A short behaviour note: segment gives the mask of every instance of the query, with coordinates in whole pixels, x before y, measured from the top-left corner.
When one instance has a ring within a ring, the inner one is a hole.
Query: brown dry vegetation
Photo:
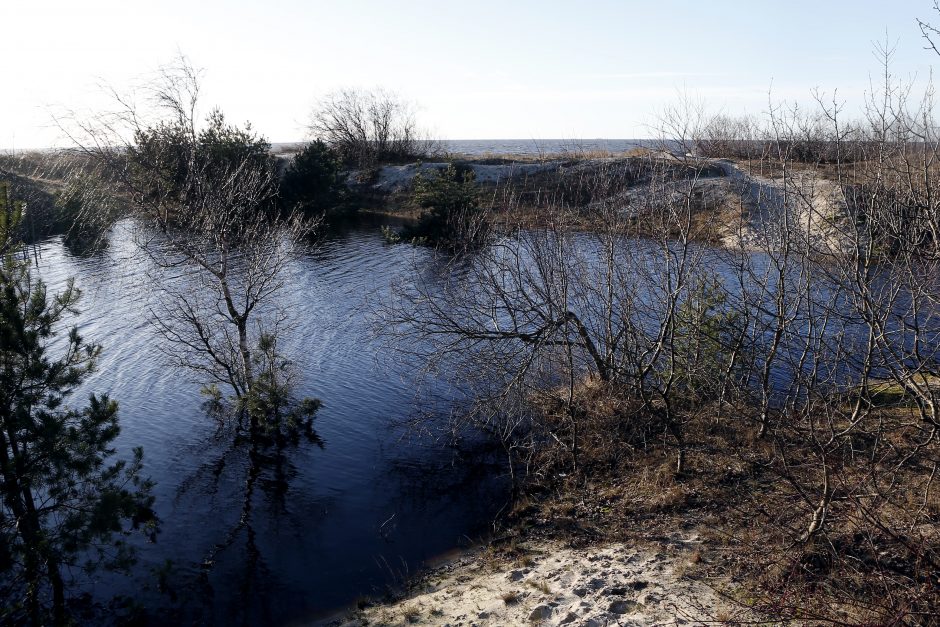
[[[900,456],[909,453],[917,436],[916,412],[903,404],[879,408],[872,416],[878,433],[858,433],[834,465],[834,493],[826,534],[804,539],[805,521],[814,514],[798,486],[814,481],[817,468],[800,424],[781,430],[771,438],[757,438],[755,430],[744,428],[727,409],[705,408],[685,423],[686,469],[676,474],[673,461],[674,447],[664,443],[665,426],[646,419],[621,391],[593,379],[579,385],[576,401],[589,412],[581,423],[579,467],[573,472],[568,448],[549,440],[538,450],[522,492],[505,524],[519,537],[561,539],[576,546],[608,541],[663,540],[678,530],[696,531],[704,540],[703,548],[690,558],[684,577],[732,579],[740,585],[732,600],[768,617],[853,624],[932,624],[940,601],[940,492],[933,487],[934,472],[917,461],[887,455],[872,461],[872,441],[877,437]],[[571,435],[565,408],[542,405],[546,427],[561,440]]]

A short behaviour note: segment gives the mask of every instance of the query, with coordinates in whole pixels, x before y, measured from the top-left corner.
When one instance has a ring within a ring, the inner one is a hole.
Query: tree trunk
[[[250,395],[253,387],[253,372],[251,354],[247,330],[247,322],[245,318],[239,318],[236,322],[239,339],[239,349],[242,361],[242,368],[244,380],[244,388],[246,395]],[[258,418],[255,412],[249,412],[249,431],[252,442],[256,442],[258,434]]]
[[[24,555],[24,568],[27,585],[26,598],[26,605],[31,625],[38,626],[42,624],[41,608],[39,598],[42,585],[40,572],[39,545],[39,536],[33,508],[31,515],[24,503],[32,498],[29,489],[21,485],[20,474],[23,464],[16,445],[15,434],[10,431],[9,416],[5,416],[3,420],[7,428],[7,433],[0,432],[0,470],[3,474],[4,498],[16,519],[16,526],[25,548]]]
[[[814,512],[810,525],[801,540],[806,542],[819,532],[825,525],[828,513],[828,509],[833,496],[833,492],[830,488],[829,470],[827,465],[824,469],[824,475],[823,494]]]
[[[610,370],[607,364],[595,345],[590,336],[588,330],[578,317],[577,315],[570,311],[566,313],[567,320],[573,322],[584,345],[595,363],[599,376],[603,382],[608,382],[610,379]]]
[[[239,349],[242,360],[243,375],[245,380],[244,385],[246,392],[250,392],[253,384],[253,371],[251,355],[251,351],[248,338],[247,327],[247,321],[243,319],[237,321],[237,326],[239,338]]]
[[[47,573],[52,586],[53,596],[53,623],[60,626],[66,624],[65,596],[64,585],[58,561],[57,559],[51,556],[47,556]]]

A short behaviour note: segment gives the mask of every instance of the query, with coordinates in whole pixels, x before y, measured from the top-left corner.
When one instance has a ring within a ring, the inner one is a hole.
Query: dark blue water
[[[163,523],[156,545],[138,542],[140,560],[130,581],[105,575],[82,584],[102,600],[118,592],[132,596],[159,615],[220,624],[235,622],[279,624],[310,619],[397,582],[420,567],[423,561],[481,538],[506,496],[501,468],[462,463],[441,440],[416,437],[400,423],[418,417],[424,425],[435,424],[426,399],[417,397],[418,375],[412,365],[393,358],[375,333],[370,313],[387,298],[391,286],[432,261],[422,249],[385,245],[377,230],[358,230],[332,237],[310,249],[288,269],[288,289],[280,297],[294,324],[282,337],[280,349],[296,363],[299,395],[320,398],[324,404],[314,425],[324,447],[306,444],[288,452],[286,464],[263,474],[248,485],[246,451],[232,449],[203,410],[198,377],[167,364],[162,342],[148,319],[155,294],[147,286],[147,266],[126,229],[116,229],[106,250],[87,256],[74,255],[56,239],[40,245],[40,275],[54,288],[73,276],[82,290],[81,313],[75,320],[86,339],[104,345],[99,367],[78,394],[107,392],[119,402],[122,429],[118,451],[125,456],[133,445],[144,446],[147,473],[156,481],[157,511]],[[163,568],[168,589],[160,593],[153,570]],[[421,378],[421,388],[435,390],[435,382]]]

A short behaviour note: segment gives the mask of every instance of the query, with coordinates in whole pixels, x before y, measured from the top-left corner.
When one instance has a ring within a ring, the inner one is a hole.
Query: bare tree
[[[497,433],[510,453],[532,454],[545,437],[561,443],[577,466],[580,424],[591,408],[577,398],[584,385],[616,389],[623,394],[635,419],[670,436],[676,449],[676,471],[685,470],[684,414],[676,390],[702,378],[701,372],[716,365],[702,362],[706,352],[727,368],[724,346],[718,352],[701,350],[707,340],[690,319],[692,305],[683,319],[683,305],[703,296],[695,291],[707,278],[702,262],[704,251],[692,238],[697,182],[705,163],[690,157],[680,168],[690,173],[687,181],[677,183],[672,179],[678,165],[671,159],[650,157],[648,190],[626,211],[616,204],[593,206],[597,214],[589,232],[576,231],[577,211],[557,204],[544,212],[545,226],[533,229],[506,221],[503,232],[489,245],[444,267],[440,276],[415,276],[416,284],[401,286],[400,301],[388,310],[387,329],[400,338],[398,349],[419,352],[435,368],[451,370],[468,397],[477,400],[456,426],[475,425]],[[566,425],[560,429],[541,419],[536,407],[565,407]],[[601,197],[600,190],[611,188],[609,173],[601,171],[592,180],[598,189],[586,192],[589,197]],[[704,303],[697,303],[699,319],[714,314]],[[639,245],[634,237],[641,231],[645,239]]]
[[[358,167],[369,167],[381,162],[400,162],[428,156],[439,150],[438,144],[430,139],[417,125],[414,107],[393,93],[380,89],[371,90],[345,89],[329,94],[322,99],[314,110],[308,130],[314,139],[321,140],[337,151],[348,165]]]
[[[150,282],[161,296],[151,310],[153,324],[168,342],[168,351],[176,363],[200,374],[212,388],[217,384],[229,387],[241,408],[247,407],[258,388],[257,356],[259,343],[283,322],[284,312],[277,309],[275,297],[284,284],[286,266],[297,252],[297,245],[316,225],[296,214],[282,215],[275,206],[278,184],[274,161],[268,152],[269,145],[247,128],[232,126],[217,109],[202,123],[198,117],[199,75],[183,58],[175,65],[162,70],[157,80],[144,88],[148,109],[142,110],[130,99],[115,93],[117,111],[67,126],[79,149],[90,159],[99,175],[130,205],[137,243],[157,268]],[[255,437],[281,417],[241,411],[239,415],[248,416],[250,434]]]

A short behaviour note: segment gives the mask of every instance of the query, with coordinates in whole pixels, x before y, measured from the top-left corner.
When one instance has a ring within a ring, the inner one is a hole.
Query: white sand
[[[531,561],[492,565],[480,556],[439,569],[421,580],[408,598],[389,605],[372,607],[328,624],[352,627],[387,625],[447,625],[452,627],[478,625],[565,625],[592,627],[612,625],[692,625],[729,619],[741,613],[729,611],[729,605],[716,590],[728,584],[720,580],[694,579],[686,573],[696,571],[699,541],[694,537],[680,538],[659,547],[631,548],[619,543],[585,550],[570,549],[548,544],[530,549]]]
[[[853,248],[851,238],[855,231],[848,214],[846,201],[839,185],[810,172],[799,172],[790,175],[787,179],[762,177],[746,173],[730,160],[718,159],[711,161],[722,168],[731,186],[740,195],[748,216],[743,229],[725,240],[729,247],[759,248],[766,246],[777,248],[784,235],[786,222],[804,242],[805,252],[820,253],[828,255],[846,255]]]
[[[376,191],[387,193],[399,191],[408,188],[416,175],[420,172],[426,176],[447,167],[448,163],[435,163],[414,163],[402,165],[389,165],[381,167],[377,180],[370,186]],[[472,164],[467,165],[474,173],[476,183],[497,183],[516,176],[526,175],[549,169],[558,167],[558,163],[550,162],[543,163],[515,163],[496,165]],[[349,174],[348,180],[350,184],[355,185],[362,173],[358,171],[354,171]]]

